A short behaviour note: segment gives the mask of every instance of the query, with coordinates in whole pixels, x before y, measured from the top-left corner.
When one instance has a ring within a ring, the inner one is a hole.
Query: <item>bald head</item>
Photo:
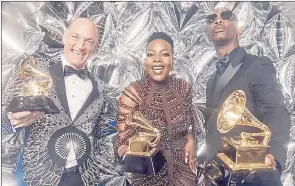
[[[84,27],[86,29],[93,31],[97,36],[97,41],[99,37],[99,32],[97,27],[95,23],[89,19],[87,18],[77,18],[73,20],[72,21],[67,28],[67,32],[69,30],[77,29],[77,27]]]
[[[76,27],[77,25],[80,26],[78,25],[82,26],[81,25],[91,28],[89,29],[94,29],[98,34],[98,30],[97,27],[93,21],[87,18],[77,18],[73,20],[72,20],[69,26],[68,27],[69,30],[72,26]]]
[[[64,49],[64,56],[67,61],[67,62],[71,64],[73,68],[78,69],[82,68],[87,64],[88,60],[93,54],[96,50],[99,42],[99,32],[97,27],[90,19],[86,18],[78,18],[74,20],[73,20],[68,27],[63,37]]]

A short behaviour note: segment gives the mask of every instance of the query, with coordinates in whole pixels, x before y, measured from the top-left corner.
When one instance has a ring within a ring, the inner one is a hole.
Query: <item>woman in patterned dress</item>
[[[126,118],[133,109],[140,111],[150,122],[154,127],[159,129],[161,133],[160,141],[157,147],[162,151],[167,161],[161,170],[156,176],[148,175],[133,174],[132,184],[136,186],[188,186],[197,185],[195,150],[196,143],[194,133],[194,121],[192,106],[192,92],[189,84],[185,81],[169,74],[172,67],[173,55],[173,42],[169,35],[162,32],[154,32],[148,40],[146,52],[145,67],[147,74],[143,79],[131,83],[123,92],[119,100],[118,131],[119,132],[116,145],[116,149],[119,156],[123,156],[128,151],[128,140],[142,130],[137,127],[126,125]]]

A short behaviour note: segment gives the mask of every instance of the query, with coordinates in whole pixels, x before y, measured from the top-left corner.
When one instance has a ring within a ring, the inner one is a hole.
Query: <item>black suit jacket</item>
[[[222,150],[222,135],[217,131],[216,124],[217,116],[220,108],[227,97],[235,90],[243,90],[246,95],[246,107],[254,116],[269,127],[272,133],[270,144],[269,153],[273,154],[280,164],[284,166],[287,150],[287,145],[289,141],[290,122],[290,117],[284,105],[284,98],[277,81],[276,76],[276,71],[270,59],[266,57],[260,57],[246,53],[246,52],[243,48],[238,47],[234,55],[230,57],[230,64],[216,83],[216,72],[208,81],[206,89],[206,127],[207,131],[206,142],[206,162],[217,153]],[[240,126],[235,128],[224,136],[239,136],[242,131],[253,132],[257,132],[260,130]]]

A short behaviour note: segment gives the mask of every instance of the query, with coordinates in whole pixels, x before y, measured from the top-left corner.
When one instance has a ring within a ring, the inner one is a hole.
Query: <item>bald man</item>
[[[222,136],[230,137],[239,136],[241,132],[259,133],[261,131],[257,129],[240,126],[235,128],[228,133],[224,134],[220,134],[217,130],[216,122],[218,113],[226,98],[235,90],[244,90],[247,100],[246,105],[247,109],[261,122],[267,125],[270,129],[272,133],[268,154],[265,158],[265,162],[273,167],[277,172],[281,172],[285,162],[287,150],[287,145],[289,140],[290,118],[284,104],[284,98],[276,77],[276,71],[272,63],[269,58],[262,56],[260,57],[247,53],[244,48],[239,46],[239,35],[242,31],[238,26],[238,20],[235,14],[230,10],[226,8],[219,8],[206,17],[208,39],[213,43],[216,51],[216,70],[214,74],[209,80],[206,89],[206,106],[208,111],[206,121],[207,134],[206,139],[206,159],[207,161],[222,150]]]
[[[104,117],[105,98],[104,85],[100,80],[92,76],[86,68],[86,65],[91,56],[95,53],[99,43],[99,32],[96,25],[90,20],[85,18],[78,18],[71,23],[67,29],[63,37],[64,48],[58,59],[53,59],[43,54],[37,54],[33,56],[37,62],[37,68],[44,72],[49,72],[54,82],[49,94],[51,98],[60,111],[58,114],[48,114],[38,111],[28,111],[13,113],[2,113],[2,135],[5,139],[2,143],[2,152],[4,152],[3,167],[6,172],[13,173],[20,154],[22,150],[24,154],[22,163],[24,175],[24,181],[29,185],[71,186],[94,185],[98,185],[100,181],[100,173],[99,166],[101,165],[100,158],[95,151],[98,145],[97,141],[102,135],[101,131],[107,121]],[[12,98],[20,93],[15,88],[17,80],[9,82],[5,91],[3,107],[4,109]],[[24,142],[26,134],[26,146],[22,145]]]

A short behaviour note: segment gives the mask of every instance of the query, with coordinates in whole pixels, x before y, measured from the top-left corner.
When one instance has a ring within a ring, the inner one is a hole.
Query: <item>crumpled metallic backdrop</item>
[[[282,177],[285,186],[295,186],[295,47],[294,42],[295,24],[294,20],[295,14],[295,2],[2,2],[2,88],[3,91],[13,69],[17,65],[24,54],[29,55],[35,52],[44,52],[54,57],[62,47],[61,39],[66,27],[72,19],[79,17],[87,17],[92,19],[97,25],[101,25],[101,43],[97,53],[91,60],[89,67],[95,76],[99,77],[109,85],[109,95],[111,103],[107,110],[111,117],[115,119],[116,111],[116,101],[124,87],[133,81],[140,78],[144,72],[143,59],[146,40],[153,31],[163,31],[171,35],[175,43],[175,51],[173,72],[191,83],[195,91],[195,95],[193,100],[199,123],[198,127],[202,132],[199,138],[198,162],[202,162],[201,154],[204,144],[205,131],[202,125],[204,121],[201,112],[205,104],[205,87],[208,79],[214,70],[214,65],[211,60],[215,52],[212,44],[208,41],[205,31],[205,17],[216,7],[226,6],[233,9],[240,19],[244,31],[240,38],[240,44],[253,54],[268,56],[273,62],[277,70],[277,77],[284,93],[292,121],[292,125],[290,133],[291,139],[287,159],[287,165]],[[106,185],[124,185],[129,178],[128,175],[118,172],[114,168],[110,168],[108,177],[105,178]],[[112,148],[112,144],[115,134],[111,134],[103,141],[105,146],[103,152],[110,163],[114,163]]]

